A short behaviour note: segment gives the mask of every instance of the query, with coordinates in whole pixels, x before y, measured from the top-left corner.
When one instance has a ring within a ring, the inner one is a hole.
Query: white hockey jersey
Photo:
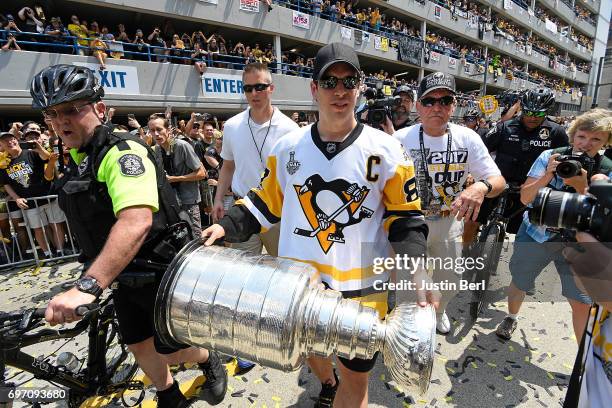
[[[278,252],[280,256],[306,262],[317,268],[323,281],[331,288],[343,292],[345,297],[366,296],[377,291],[372,287],[375,281],[388,282],[387,273],[375,274],[373,270],[374,258],[389,256],[388,230],[392,222],[399,217],[416,217],[422,219],[413,165],[400,143],[391,136],[367,126],[358,125],[344,141],[339,143],[321,141],[315,125],[293,131],[278,141],[267,160],[267,167],[260,186],[237,203],[246,207],[260,223],[263,232],[282,219]]]

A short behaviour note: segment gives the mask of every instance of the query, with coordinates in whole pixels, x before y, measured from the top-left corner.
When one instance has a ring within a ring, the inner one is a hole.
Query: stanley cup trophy
[[[361,305],[358,301],[342,298],[339,292],[319,288],[316,269],[305,263],[221,247],[203,247],[199,241],[193,241],[179,253],[165,274],[157,296],[155,319],[157,330],[163,341],[170,345],[185,344],[211,349],[285,371],[298,370],[309,355],[328,357],[334,354],[349,359],[356,358],[371,359],[377,351],[382,352],[385,364],[394,380],[404,389],[423,394],[428,388],[433,362],[435,339],[435,312],[431,306],[424,307],[408,304],[399,304],[383,322],[374,309]]]

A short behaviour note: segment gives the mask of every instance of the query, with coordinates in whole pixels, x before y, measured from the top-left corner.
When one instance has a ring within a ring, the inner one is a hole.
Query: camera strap
[[[427,198],[425,201],[426,206],[428,206],[430,201],[430,195],[432,191],[433,187],[433,183],[431,179],[429,174],[427,160],[427,156],[424,143],[423,130],[422,124],[419,128],[419,138],[422,170],[426,178]],[[449,169],[451,156],[452,142],[452,136],[449,125],[446,130],[448,136],[447,143],[446,156],[445,167],[444,165],[443,181],[442,185],[445,186],[447,182],[447,177],[449,173]]]

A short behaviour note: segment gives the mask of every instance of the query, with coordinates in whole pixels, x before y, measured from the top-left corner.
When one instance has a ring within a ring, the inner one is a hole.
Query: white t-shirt
[[[241,197],[245,196],[250,189],[258,186],[265,167],[266,160],[272,148],[279,138],[292,131],[299,128],[297,124],[275,107],[271,121],[259,125],[249,118],[250,107],[231,118],[225,123],[223,146],[221,157],[225,160],[231,160],[235,162],[235,169],[232,180],[232,192]]]
[[[610,406],[610,402],[612,398],[612,315],[602,307],[591,308],[590,317],[585,342],[586,347],[585,352],[584,371],[581,386],[578,408],[589,408]]]
[[[454,200],[462,191],[469,172],[476,181],[501,174],[479,135],[467,127],[449,123],[452,136],[450,155],[450,164],[448,168],[448,176],[444,180],[444,175],[447,153],[448,133],[438,137],[432,137],[423,132],[423,138],[429,174],[433,190],[427,194],[426,176],[423,165],[419,137],[420,124],[399,130],[394,135],[402,144],[413,160],[417,176],[417,184],[422,203],[428,194],[430,198],[428,208],[423,208],[429,216],[444,210],[449,210]]]

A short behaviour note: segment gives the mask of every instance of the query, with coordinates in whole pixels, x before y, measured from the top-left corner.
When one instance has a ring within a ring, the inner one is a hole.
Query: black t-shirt
[[[205,156],[209,156],[212,157],[218,161],[219,165],[219,169],[221,168],[223,161],[223,160],[219,153],[213,145],[211,145],[206,149]],[[206,171],[208,171],[208,176],[209,178],[217,180],[219,176],[219,173],[217,169],[213,168],[210,168],[212,169]]]
[[[11,160],[10,164],[4,169],[0,170],[0,182],[11,186],[17,195],[23,198],[42,196],[49,195],[51,183],[44,178],[45,161],[41,159],[37,152],[25,148],[19,156]],[[34,202],[28,202],[28,206],[34,208]]]
[[[495,161],[506,181],[521,184],[526,180],[527,174],[533,163],[543,151],[569,145],[569,139],[564,129],[553,121],[545,120],[539,128],[529,131],[525,128],[518,117],[499,124],[485,135],[485,143],[489,151],[496,153]]]

